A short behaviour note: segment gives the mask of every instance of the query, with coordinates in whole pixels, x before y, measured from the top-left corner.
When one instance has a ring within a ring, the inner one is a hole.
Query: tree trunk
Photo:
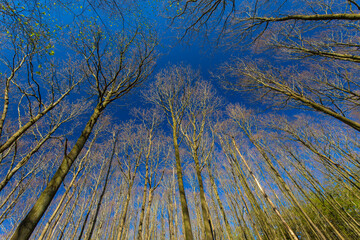
[[[106,175],[105,180],[104,186],[100,195],[99,200],[96,207],[95,213],[90,222],[89,227],[89,232],[87,232],[84,239],[89,240],[90,240],[93,234],[94,229],[98,218],[98,214],[101,206],[102,201],[106,191],[108,184],[110,173],[113,157],[115,153],[115,142],[114,145],[111,158],[109,164]]]
[[[150,189],[149,192],[148,206],[147,207],[145,219],[145,227],[146,231],[145,234],[145,238],[146,240],[149,239],[148,232],[149,232],[150,220],[150,212],[152,204],[153,198],[153,189]]]
[[[185,240],[193,240],[193,236],[191,224],[189,211],[185,193],[185,189],[184,187],[182,170],[180,157],[179,148],[177,140],[177,134],[176,127],[174,124],[173,129],[173,140],[175,153],[177,177],[179,190],[180,199],[182,214],[182,218],[184,229]],[[177,122],[173,119],[173,123]]]
[[[76,143],[68,155],[66,155],[57,171],[47,186],[38,199],[33,207],[24,219],[17,228],[10,240],[25,240],[29,239],[31,235],[38,223],[50,204],[61,184],[65,178],[75,160],[80,153],[84,146],[92,131],[92,130],[103,110],[107,104],[105,101],[103,104],[98,104],[95,109],[93,113],[85,127],[81,135],[78,139]]]
[[[234,138],[232,138],[232,141],[235,148],[238,154],[242,160],[247,169],[249,173],[252,177],[258,188],[262,194],[265,199],[269,204],[273,210],[279,218],[286,228],[292,239],[298,240],[298,238],[297,236],[282,216],[279,211],[275,204],[274,204],[266,193],[263,189],[260,183],[243,156],[240,152],[237,146]]]
[[[147,153],[145,158],[146,162],[146,169],[144,186],[142,203],[141,207],[141,211],[140,216],[138,234],[137,239],[140,240],[142,240],[142,234],[143,222],[145,213],[146,201],[147,190],[149,171],[149,159],[151,151],[152,143],[152,136],[150,132],[149,140],[149,144]],[[150,199],[150,196],[149,197]]]
[[[215,182],[214,177],[208,164],[207,165],[208,171],[211,185],[212,185],[213,190],[222,215],[224,220],[225,225],[227,234],[227,236],[229,239],[233,239],[231,228],[226,215],[225,210],[223,206],[222,202],[219,195],[217,187]]]
[[[205,193],[204,190],[204,186],[201,174],[200,166],[198,156],[197,150],[194,150],[193,153],[195,164],[196,173],[198,181],[200,193],[200,197],[202,213],[203,223],[204,221],[205,234],[204,239],[209,240],[215,239],[214,238],[213,233],[212,229],[213,230],[210,217],[208,205],[206,201]]]
[[[125,223],[126,219],[128,206],[130,202],[132,186],[132,181],[129,186],[128,191],[126,198],[125,203],[122,214],[120,219],[120,223],[119,224],[117,238],[115,239],[119,240],[122,239],[122,236]]]
[[[260,145],[260,144],[253,139],[249,132],[246,132],[246,134],[250,140],[254,145],[263,157],[276,178],[289,196],[290,198],[303,216],[313,229],[316,234],[318,234],[318,237],[325,240],[326,238],[323,233],[312,220],[305,211],[301,205],[298,201],[293,193],[280,174],[274,166],[265,151]]]
[[[169,236],[170,240],[174,240],[175,238],[174,218],[173,214],[174,210],[171,197],[172,189],[169,189],[168,198],[169,203],[167,208],[168,212],[168,218],[169,232]]]

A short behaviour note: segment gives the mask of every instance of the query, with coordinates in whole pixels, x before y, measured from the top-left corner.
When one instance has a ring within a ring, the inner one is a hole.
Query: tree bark
[[[184,187],[182,170],[180,157],[179,148],[177,140],[177,135],[176,126],[173,126],[173,141],[175,153],[176,164],[177,178],[179,190],[180,199],[182,214],[182,218],[184,229],[185,240],[193,240],[193,236],[191,224],[189,211],[185,193],[185,189]]]

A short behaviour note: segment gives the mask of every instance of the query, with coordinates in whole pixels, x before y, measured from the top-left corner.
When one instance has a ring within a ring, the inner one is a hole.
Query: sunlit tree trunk
[[[147,183],[148,173],[148,167],[146,164],[146,169],[144,186],[143,191],[143,197],[141,206],[140,217],[138,230],[137,235],[137,239],[143,239],[142,233],[143,229],[143,222],[145,213],[146,203],[147,193],[147,189],[148,181]]]
[[[145,219],[145,230],[146,228],[145,235],[145,239],[150,239],[150,237],[148,233],[149,233],[150,222],[150,218],[151,208],[153,200],[153,189],[151,189],[149,190],[148,201],[148,205],[146,210]]]
[[[224,221],[227,235],[228,238],[231,239],[233,238],[232,233],[232,231],[225,212],[221,199],[219,195],[217,186],[216,185],[214,177],[210,168],[210,164],[209,162],[206,164],[208,172],[211,185],[218,204]]]
[[[175,238],[175,233],[174,220],[173,213],[174,211],[171,196],[171,192],[169,188],[168,195],[168,205],[167,209],[168,215],[169,235],[170,240],[176,239]]]
[[[89,226],[88,225],[89,230],[86,234],[84,238],[85,239],[89,240],[93,238],[92,237],[98,216],[99,212],[102,202],[103,198],[107,188],[112,164],[115,153],[116,145],[116,137],[117,137],[114,132],[113,137],[113,143],[111,156],[109,158],[108,168],[106,174],[104,181],[104,185],[102,190],[97,204],[96,207],[94,215],[90,221]],[[107,157],[105,156],[104,156],[105,158]],[[89,211],[90,212],[91,208]]]
[[[165,69],[156,76],[157,80],[155,84],[146,96],[147,100],[161,107],[166,114],[168,122],[172,132],[172,138],[175,156],[175,163],[178,183],[180,202],[182,214],[183,232],[185,236],[185,240],[193,240],[193,236],[189,211],[185,193],[185,188],[183,180],[183,170],[182,170],[178,139],[180,133],[179,129],[192,93],[189,87],[191,82],[198,77],[196,73],[192,71],[189,67],[177,66],[173,66],[168,69]]]
[[[176,174],[178,183],[180,200],[182,213],[183,213],[182,219],[186,238],[186,240],[193,240],[193,236],[192,231],[190,217],[188,206],[185,194],[185,189],[183,181],[183,176],[180,157],[178,141],[178,137],[177,126],[173,126],[172,134],[173,138],[173,142],[175,155],[176,165]],[[174,115],[173,118],[173,122],[176,122],[175,117]]]
[[[269,167],[271,171],[280,185],[288,195],[294,204],[299,210],[306,220],[317,234],[320,238],[325,240],[326,238],[323,233],[316,225],[311,219],[305,211],[291,190],[282,177],[269,158],[265,151],[261,146],[260,143],[253,139],[253,136],[251,132],[248,120],[244,117],[243,113],[240,113],[241,110],[236,107],[232,109],[230,114],[239,127],[242,129],[251,142],[256,148],[260,153]]]
[[[45,189],[40,196],[31,210],[17,228],[12,237],[11,240],[25,240],[29,238],[44,213],[50,204],[62,182],[69,171],[73,163],[79,154],[85,144],[91,133],[91,132],[101,113],[104,108],[110,101],[106,101],[104,104],[98,105],[95,109],[89,121],[85,127],[81,135],[72,149],[69,154],[68,153],[61,164],[61,165]]]
[[[242,160],[248,171],[250,175],[251,175],[260,191],[265,199],[269,204],[273,210],[280,219],[293,239],[299,240],[298,239],[298,237],[290,227],[284,218],[283,218],[275,204],[272,201],[266,193],[255,175],[254,174],[247,162],[243,156],[240,152],[237,146],[234,138],[232,138],[232,142],[238,154]]]
[[[196,173],[199,185],[200,197],[202,213],[205,230],[205,239],[209,240],[214,239],[212,226],[209,211],[208,205],[206,200],[204,186],[201,174],[200,165],[198,159],[198,155],[196,151],[194,153],[194,157]]]
[[[149,164],[151,151],[152,147],[153,135],[153,129],[150,129],[148,133],[148,141],[147,152],[145,158],[145,175],[144,180],[145,178],[143,192],[143,197],[141,207],[139,224],[137,236],[137,239],[139,240],[143,239],[143,232],[142,234],[143,228],[143,224],[145,213],[146,203],[148,182],[149,176]],[[149,194],[149,202],[150,200],[150,192]],[[147,227],[147,225],[144,226]]]
[[[131,182],[128,187],[126,197],[124,201],[124,205],[122,208],[122,213],[120,217],[120,222],[117,228],[118,229],[117,238],[115,239],[119,240],[123,239],[122,237],[124,233],[125,227],[126,220],[128,212],[128,209],[131,197],[131,193],[133,184],[133,182]]]
[[[83,157],[81,162],[80,162],[77,170],[64,193],[59,202],[56,208],[53,212],[48,221],[44,227],[42,231],[40,236],[37,238],[40,240],[42,240],[47,232],[50,226],[50,225],[55,218],[59,211],[63,202],[65,201],[66,197],[68,197],[68,193],[72,187],[76,184],[76,181],[75,181],[77,177],[81,171],[83,162],[86,158],[88,154],[84,154],[86,155]],[[73,189],[73,193],[71,195],[68,199],[67,203],[69,203],[71,199],[75,192],[75,189]],[[92,144],[91,143],[87,153],[89,153],[90,149]],[[64,205],[67,206],[67,204]]]

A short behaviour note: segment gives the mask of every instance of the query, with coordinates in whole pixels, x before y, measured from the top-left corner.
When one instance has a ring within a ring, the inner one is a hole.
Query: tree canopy
[[[360,238],[360,156],[359,133],[360,129],[359,40],[360,2],[353,0],[327,1],[258,0],[250,1],[231,0],[107,1],[88,0],[84,1],[0,0],[0,239],[144,239],[265,239],[332,239],[347,240]]]

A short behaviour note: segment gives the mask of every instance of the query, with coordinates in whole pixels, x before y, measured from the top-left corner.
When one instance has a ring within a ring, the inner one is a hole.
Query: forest
[[[360,240],[360,1],[356,0],[132,0],[0,0],[0,239],[19,240],[67,240],[84,239],[125,240],[129,239],[146,240],[216,240],[304,240]]]

